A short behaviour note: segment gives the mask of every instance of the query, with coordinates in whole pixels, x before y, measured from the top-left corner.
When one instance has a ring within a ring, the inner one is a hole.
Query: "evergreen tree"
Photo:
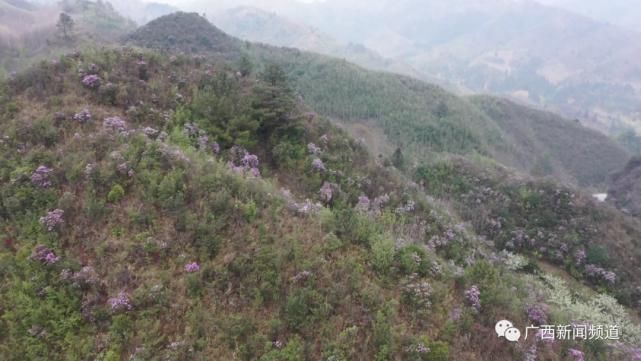
[[[262,82],[253,89],[253,96],[251,104],[254,118],[259,122],[259,132],[264,136],[270,136],[277,128],[286,128],[294,122],[289,116],[294,108],[294,100],[290,89],[287,83],[287,78],[284,71],[278,65],[271,65],[266,68],[261,77]]]
[[[243,55],[240,60],[239,65],[239,70],[242,76],[245,77],[251,74],[253,70],[253,64],[247,55]]]
[[[66,13],[62,12],[63,13],[60,13],[58,22],[56,26],[62,33],[63,37],[65,40],[69,40],[71,38],[71,34],[73,30],[74,22],[74,21],[71,17],[71,16]]]
[[[392,164],[398,169],[404,169],[405,165],[405,161],[404,156],[400,148],[401,147],[398,147],[393,154],[392,159]]]

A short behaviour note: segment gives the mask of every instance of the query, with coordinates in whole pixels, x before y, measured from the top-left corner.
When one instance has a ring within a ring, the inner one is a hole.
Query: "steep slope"
[[[582,126],[578,122],[562,118],[554,114],[535,110],[502,99],[483,96],[471,97],[472,102],[478,106],[495,121],[507,133],[511,135],[513,143],[518,145],[513,148],[516,153],[511,155],[516,159],[507,159],[504,163],[508,165],[515,164],[526,164],[530,173],[539,176],[546,176],[551,175],[558,178],[565,173],[575,175],[582,185],[598,184],[603,182],[603,176],[619,170],[629,156],[624,149],[614,144],[611,139],[601,133]],[[597,163],[604,166],[597,168],[592,166]],[[536,159],[531,155],[537,155]]]
[[[499,253],[472,232],[475,226],[459,222],[391,167],[378,166],[361,145],[295,101],[282,71],[270,66],[258,78],[233,76],[239,69],[219,58],[173,56],[127,48],[63,56],[57,64],[43,63],[0,86],[0,154],[0,226],[3,243],[0,252],[0,358],[7,361],[88,359],[111,360],[149,359],[336,360],[515,360],[535,351],[561,361],[570,346],[591,358],[631,360],[641,339],[641,329],[615,300],[603,292],[593,303],[594,292],[535,269],[536,253]],[[494,324],[505,317],[520,325],[545,322],[567,323],[579,320],[596,324],[614,322],[623,328],[623,344],[588,346],[579,342],[525,342],[516,347],[495,337]],[[616,295],[632,290],[639,273],[625,271],[625,263],[613,284],[588,274],[586,283]],[[555,197],[560,223],[566,218],[567,197],[546,189],[543,197]],[[564,257],[600,236],[578,237]],[[577,197],[580,212],[603,212]],[[606,230],[613,220],[594,216],[595,227]],[[611,240],[627,250],[629,240],[619,235]],[[640,233],[635,223],[625,222],[631,237]],[[546,208],[526,207],[527,212],[543,212]],[[578,265],[576,277],[581,279],[584,266]],[[278,189],[290,185],[292,192]]]
[[[622,209],[626,213],[635,216],[641,216],[641,159],[635,157],[627,164],[625,168],[613,174],[610,180],[608,192],[608,200],[618,208]]]
[[[130,47],[74,53],[40,64],[0,84],[0,337],[0,360],[94,360],[337,360],[506,361],[530,357],[561,361],[578,354],[587,359],[633,361],[641,341],[641,327],[624,306],[638,303],[640,224],[572,189],[519,176],[504,167],[481,165],[462,157],[430,155],[428,166],[406,169],[420,184],[413,183],[399,170],[371,156],[361,142],[351,138],[326,119],[311,112],[305,98],[291,89],[304,83],[287,77],[283,68],[297,76],[309,75],[300,65],[303,60],[316,69],[318,87],[326,87],[322,69],[332,83],[335,64],[353,79],[384,78],[392,90],[418,92],[405,105],[410,113],[427,90],[445,104],[435,109],[446,121],[449,114],[465,114],[448,106],[465,103],[467,111],[483,115],[473,103],[411,79],[366,71],[342,62],[289,50],[243,44],[247,56],[268,58],[273,64],[255,63],[257,70],[249,72],[246,62],[227,61],[244,54],[169,54]],[[507,318],[520,328],[533,324],[615,324],[621,326],[621,343],[602,340],[545,342],[532,337],[517,344],[495,337],[495,321]],[[172,34],[177,43],[194,37],[181,31]],[[224,39],[214,27],[199,36]],[[197,15],[181,16],[181,20],[196,21]]]

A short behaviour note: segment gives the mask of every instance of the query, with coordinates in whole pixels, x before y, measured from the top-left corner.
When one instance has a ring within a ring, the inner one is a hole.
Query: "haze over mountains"
[[[545,6],[529,1],[483,1],[461,0],[444,2],[407,0],[400,1],[356,2],[328,1],[320,3],[274,6],[282,14],[303,24],[309,24],[341,41],[363,44],[386,58],[406,63],[425,76],[438,79],[443,83],[455,84],[462,92],[489,92],[511,97],[530,104],[550,109],[580,120],[593,127],[616,135],[626,127],[638,128],[641,111],[641,67],[635,60],[641,52],[641,35],[621,27],[610,25],[558,8]],[[268,40],[269,32],[260,32],[266,42],[277,44],[279,39]],[[273,27],[283,26],[281,19],[273,18]],[[252,28],[248,26],[238,32],[248,35]]]

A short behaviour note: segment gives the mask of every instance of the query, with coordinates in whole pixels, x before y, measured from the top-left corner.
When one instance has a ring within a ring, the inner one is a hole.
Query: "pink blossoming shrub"
[[[78,122],[81,123],[87,123],[91,121],[92,120],[92,116],[91,112],[87,109],[86,108],[73,115],[73,120]]]
[[[220,145],[216,142],[215,141],[212,145],[212,150],[214,154],[219,154],[221,150]]]
[[[307,146],[309,153],[313,155],[317,155],[321,153],[321,148],[317,147],[314,143],[309,143]]]
[[[38,261],[44,264],[52,265],[58,262],[60,258],[50,249],[43,245],[38,245],[33,251],[30,257],[33,260]]]
[[[206,150],[208,147],[209,141],[209,137],[206,135],[202,135],[198,137],[198,143],[199,149],[204,150]]]
[[[112,311],[118,311],[131,310],[133,307],[131,303],[129,295],[124,291],[120,291],[116,297],[110,298],[107,302],[111,308]]]
[[[198,272],[200,269],[200,267],[198,263],[197,262],[194,262],[187,264],[184,268],[186,272],[191,273]]]
[[[40,165],[31,175],[31,182],[35,185],[42,188],[46,188],[52,186],[51,174],[54,170],[43,165]]]
[[[584,264],[587,258],[587,256],[585,250],[581,249],[580,249],[576,251],[574,255],[575,261],[577,265],[581,265]]]
[[[529,319],[536,324],[542,325],[547,323],[547,315],[548,309],[547,305],[543,304],[539,305],[540,304],[530,304],[526,306],[526,311]]]
[[[363,195],[362,195],[358,197],[358,202],[355,207],[356,210],[362,212],[366,212],[369,210],[370,206],[370,200],[367,196]]]
[[[101,84],[101,79],[98,75],[94,74],[88,74],[90,75],[85,75],[82,79],[82,84],[86,87],[90,89],[97,89]]]
[[[64,223],[63,215],[64,217],[64,211],[60,209],[55,209],[55,210],[48,212],[47,215],[40,218],[40,223],[44,225],[48,231],[52,231]]]
[[[575,361],[585,361],[585,356],[583,352],[579,350],[571,348],[568,351],[569,355],[573,357]]]
[[[475,284],[468,289],[464,292],[464,296],[468,305],[478,312],[478,310],[479,312],[481,307],[480,298],[480,291],[479,289]]]
[[[329,182],[324,182],[323,185],[319,191],[320,200],[326,204],[330,204],[334,197],[334,194],[338,187],[337,185]]]
[[[156,136],[159,132],[158,130],[151,127],[144,127],[142,131],[145,135],[151,138]]]
[[[318,158],[315,158],[312,162],[312,166],[313,170],[320,172],[325,172],[326,170],[326,168],[322,160]]]
[[[123,119],[118,116],[113,116],[115,117],[110,117],[106,118],[103,122],[103,127],[104,127],[109,130],[121,132],[124,132],[126,129],[126,123]]]
[[[237,146],[233,146],[230,150],[230,162],[227,164],[232,172],[243,175],[251,175],[252,177],[259,178],[261,175],[259,168],[259,161],[257,156],[249,153],[241,147]]]
[[[610,284],[614,284],[616,281],[616,273],[607,270],[601,267],[591,264],[585,265],[585,272],[588,277],[594,280],[600,281],[604,281]]]

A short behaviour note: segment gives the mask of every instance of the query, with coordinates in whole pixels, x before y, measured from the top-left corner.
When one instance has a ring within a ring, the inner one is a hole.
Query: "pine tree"
[[[71,16],[66,13],[62,12],[63,13],[60,13],[58,22],[56,26],[62,33],[64,39],[66,40],[70,40],[72,31],[73,31],[74,21],[71,17]]]
[[[392,159],[392,164],[398,169],[404,169],[405,165],[405,161],[404,156],[400,148],[401,147],[397,148],[393,154]]]
[[[259,132],[264,136],[270,136],[276,129],[288,127],[292,122],[289,116],[294,108],[294,100],[290,89],[287,82],[287,78],[285,72],[278,65],[271,65],[266,68],[261,77],[262,82],[253,89],[253,98],[251,103],[254,118],[260,123]]]

